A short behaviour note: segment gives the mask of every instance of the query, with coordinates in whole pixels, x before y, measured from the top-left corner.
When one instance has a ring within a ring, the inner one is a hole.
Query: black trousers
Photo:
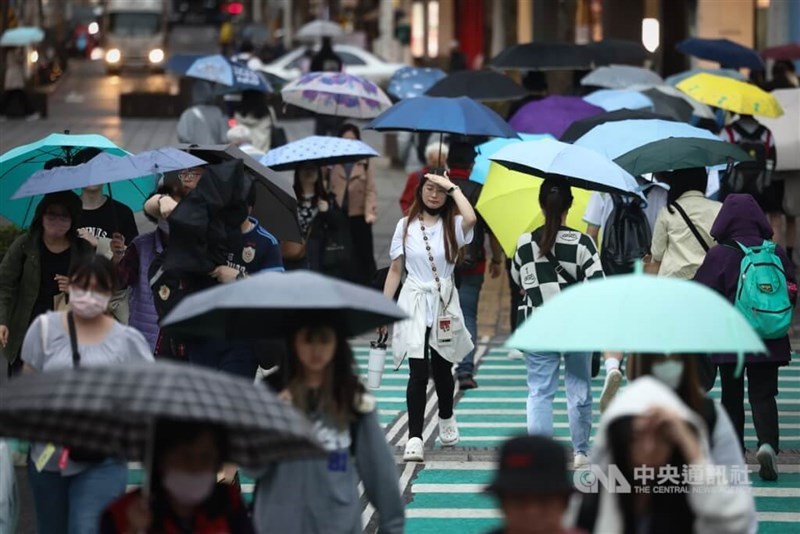
[[[776,398],[778,391],[778,364],[760,363],[744,365],[748,380],[748,397],[752,413],[753,422],[756,432],[758,446],[766,443],[772,446],[774,450],[778,452],[779,438],[778,413]],[[722,390],[721,401],[732,421],[744,451],[744,376],[734,379],[735,364],[719,364],[719,370]]]
[[[366,286],[371,286],[376,273],[376,263],[374,257],[374,251],[372,225],[367,223],[363,215],[349,216],[349,223],[353,248],[352,253],[353,258],[352,269],[352,281],[358,284]]]
[[[452,372],[452,364],[440,356],[435,350],[431,349],[428,343],[431,329],[427,328],[425,339],[425,359],[408,359],[410,370],[410,375],[406,391],[409,423],[409,438],[422,438],[426,398],[426,391],[430,373],[433,377],[435,389],[438,401],[438,414],[440,419],[449,419],[453,414],[454,379]]]

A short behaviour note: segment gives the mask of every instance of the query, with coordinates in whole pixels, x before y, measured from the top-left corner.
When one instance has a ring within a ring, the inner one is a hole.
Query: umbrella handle
[[[112,225],[112,239],[113,237],[113,233],[119,232],[119,224],[117,211],[115,207],[114,202],[112,190],[112,184],[108,183],[109,200],[111,203]]]
[[[148,424],[147,439],[145,447],[144,462],[145,475],[144,482],[142,485],[142,496],[149,504],[152,493],[153,487],[152,488],[153,473],[155,461],[155,418],[151,418]]]

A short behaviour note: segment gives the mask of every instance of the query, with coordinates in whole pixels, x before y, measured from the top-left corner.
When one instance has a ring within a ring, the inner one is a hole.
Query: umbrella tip
[[[639,275],[644,274],[644,265],[643,261],[640,259],[634,263],[634,274]]]

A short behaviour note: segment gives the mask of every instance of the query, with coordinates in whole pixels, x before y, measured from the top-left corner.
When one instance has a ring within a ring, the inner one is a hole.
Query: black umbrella
[[[167,332],[229,339],[282,337],[310,314],[329,314],[335,324],[352,337],[404,318],[405,314],[395,303],[377,291],[308,271],[296,271],[287,273],[269,272],[257,274],[234,284],[219,286],[196,293],[183,299],[160,323]]]
[[[592,60],[590,51],[584,46],[566,43],[546,42],[534,42],[530,43],[514,45],[504,50],[490,61],[489,65],[496,68],[505,69],[532,70],[554,70],[587,69],[591,68]]]
[[[589,53],[593,64],[596,66],[615,64],[630,64],[641,65],[650,55],[640,42],[614,39],[606,39],[601,41],[588,44],[586,47]]]
[[[268,168],[246,154],[234,145],[207,145],[201,146],[184,144],[177,147],[181,150],[188,152],[212,163],[217,163],[237,159],[243,160],[245,174],[253,180],[253,185],[256,189],[256,202],[253,214],[259,221],[261,225],[278,239],[284,241],[302,242],[303,238],[298,225],[296,214],[297,201],[292,185],[291,179]]]
[[[478,71],[459,71],[451,74],[434,84],[425,94],[429,96],[452,97],[467,97],[480,101],[496,101],[518,99],[526,94],[525,89],[508,76],[492,70],[480,70]]]
[[[311,427],[301,414],[266,388],[244,379],[202,367],[160,362],[87,367],[23,375],[0,389],[0,435],[38,442],[50,442],[100,455],[118,455],[130,460],[146,459],[154,421],[161,418],[210,423],[227,429],[228,454],[224,460],[246,467],[257,467],[272,462],[308,457],[321,454]]]
[[[650,119],[673,120],[672,118],[643,110],[622,109],[603,113],[573,122],[562,135],[560,139],[563,142],[572,143],[596,126],[609,122],[636,119]]]
[[[681,97],[668,94],[655,88],[638,91],[652,100],[654,112],[666,115],[673,119],[684,122],[688,122],[691,120],[694,110],[691,104]]]

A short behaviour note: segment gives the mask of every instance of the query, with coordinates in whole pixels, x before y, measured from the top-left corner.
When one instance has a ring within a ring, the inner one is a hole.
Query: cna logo
[[[601,486],[607,493],[631,493],[631,486],[617,466],[612,464],[608,466],[605,471],[601,465],[592,465],[587,469],[583,469],[575,470],[573,474],[573,483],[576,489],[582,493],[598,493]]]

